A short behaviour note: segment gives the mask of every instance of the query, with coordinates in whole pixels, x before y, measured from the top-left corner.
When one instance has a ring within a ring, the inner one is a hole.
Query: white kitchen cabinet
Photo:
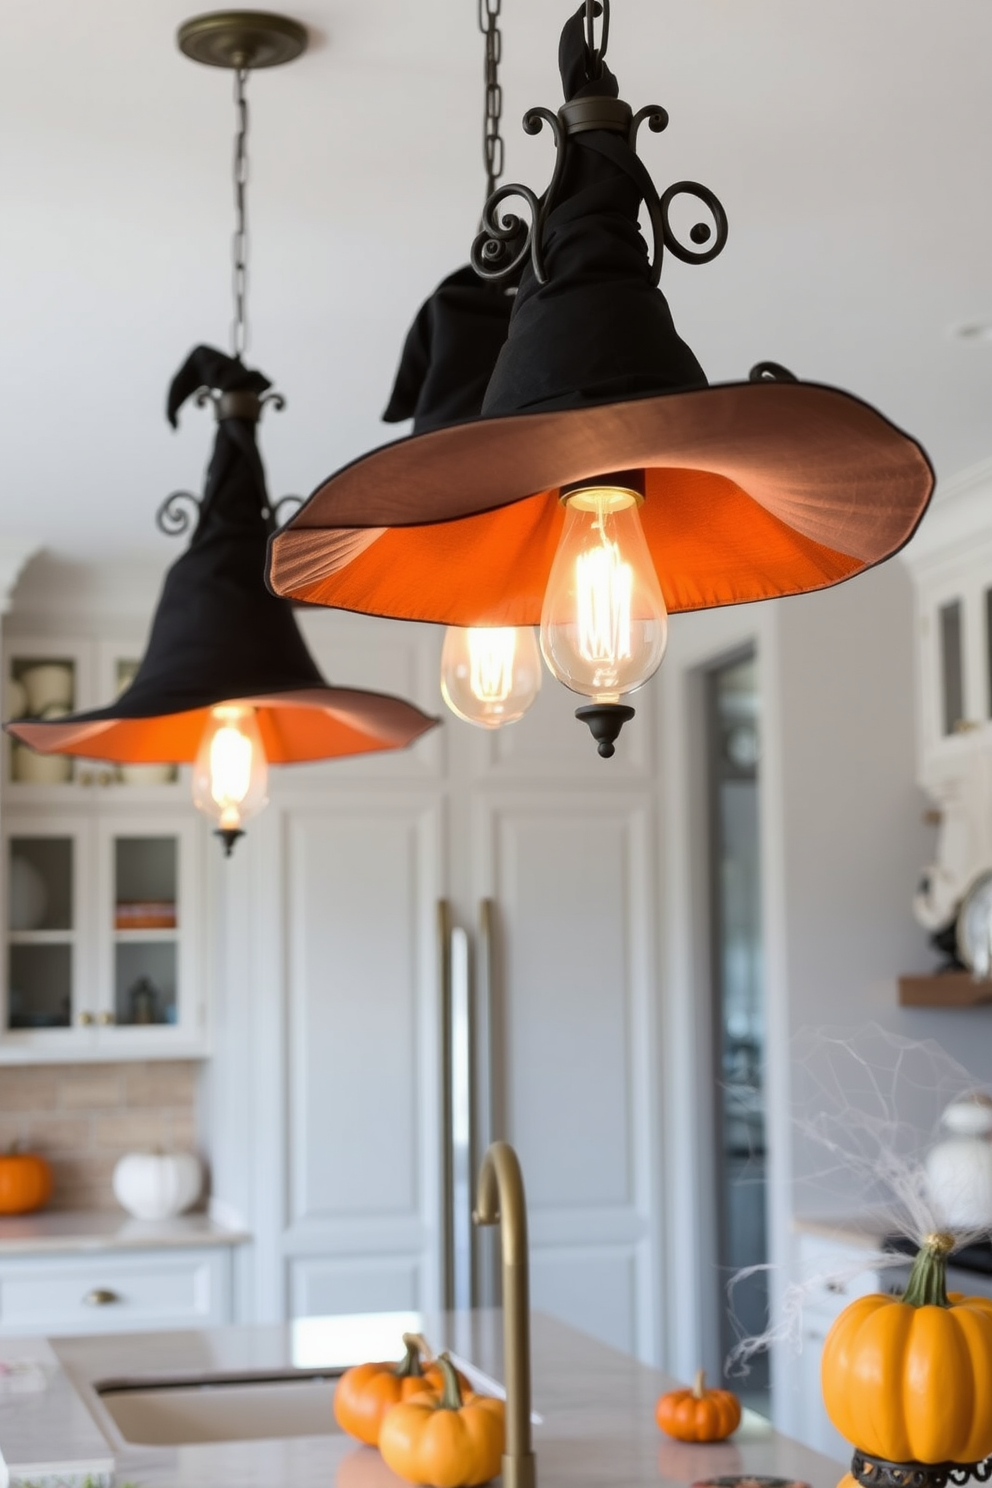
[[[517,1144],[529,1197],[533,1304],[628,1350],[657,1357],[661,1323],[655,1052],[657,1017],[654,714],[646,701],[611,761],[600,760],[586,729],[573,718],[577,700],[548,679],[533,713],[500,734],[487,734],[447,715],[436,688],[442,631],[334,614],[304,614],[308,642],[333,681],[397,692],[444,716],[441,729],[399,754],[273,772],[271,804],[226,867],[224,977],[218,996],[216,1053],[210,1069],[215,1191],[240,1211],[255,1236],[251,1316],[263,1320],[306,1312],[432,1308],[442,1299],[441,899],[453,925],[466,930],[476,987],[486,959],[479,904],[492,904],[493,1028],[486,1052],[493,1088],[492,1132]]]
[[[0,1258],[0,1336],[85,1334],[221,1326],[233,1321],[231,1249],[227,1245],[197,1248],[175,1248],[145,1251],[104,1249],[95,1254],[27,1255]]]
[[[82,711],[109,703],[130,683],[144,650],[143,642],[136,634],[96,639],[65,637],[8,636],[3,647],[3,718],[6,723],[20,718],[51,719],[68,712]],[[163,804],[183,798],[183,773],[175,766],[122,766],[66,756],[40,756],[23,744],[8,737],[4,739],[3,798],[10,806],[67,805],[98,794],[127,801]]]
[[[100,810],[64,812],[45,807],[4,813],[2,830],[5,894],[2,915],[5,969],[0,1004],[0,1063],[47,1060],[190,1057],[204,1050],[207,1031],[202,956],[201,834],[195,821],[172,810]]]

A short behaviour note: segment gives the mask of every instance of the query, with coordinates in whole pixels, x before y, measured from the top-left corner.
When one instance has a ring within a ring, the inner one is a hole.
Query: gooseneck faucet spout
[[[530,1370],[528,1248],[526,1205],[521,1169],[514,1148],[500,1140],[488,1147],[479,1174],[476,1211],[472,1217],[477,1225],[499,1225],[502,1254],[504,1329],[504,1359],[506,1398],[506,1439],[501,1471],[503,1488],[536,1488],[536,1462],[531,1439],[531,1391]]]

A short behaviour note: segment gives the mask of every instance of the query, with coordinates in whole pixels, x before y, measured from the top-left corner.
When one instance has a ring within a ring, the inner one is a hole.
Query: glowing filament
[[[633,571],[631,565],[622,560],[617,543],[604,541],[603,545],[580,554],[576,561],[576,603],[579,647],[582,657],[590,663],[612,666],[631,657],[631,611],[633,587]]]
[[[470,685],[473,695],[481,702],[492,704],[504,703],[511,694],[514,680],[513,671],[516,646],[516,634],[513,628],[472,628],[467,635],[470,661]]]

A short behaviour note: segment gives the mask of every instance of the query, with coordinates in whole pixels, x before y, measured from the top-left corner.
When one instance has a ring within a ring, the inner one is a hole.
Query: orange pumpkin
[[[656,1407],[656,1420],[659,1427],[669,1435],[685,1442],[719,1442],[729,1436],[741,1422],[741,1406],[736,1396],[728,1390],[706,1388],[704,1370],[698,1370],[692,1389],[682,1389],[666,1393],[659,1398]]]
[[[51,1196],[53,1185],[52,1171],[47,1161],[39,1155],[12,1149],[0,1156],[0,1214],[19,1214],[31,1212],[42,1208]]]
[[[946,1294],[946,1258],[955,1243],[952,1235],[929,1235],[917,1257],[903,1297],[875,1294],[857,1299],[839,1315],[827,1336],[822,1357],[821,1378],[824,1403],[832,1423],[849,1442],[864,1453],[895,1462],[977,1462],[992,1454],[992,1300]]]
[[[378,1448],[391,1470],[411,1483],[439,1488],[475,1488],[499,1474],[505,1445],[505,1410],[502,1400],[476,1395],[463,1402],[458,1377],[446,1354],[436,1360],[446,1378],[441,1398],[426,1394],[393,1407],[383,1420]]]
[[[396,1404],[426,1390],[438,1396],[444,1389],[444,1376],[435,1363],[424,1366],[421,1356],[430,1352],[421,1335],[404,1334],[405,1356],[399,1361],[377,1362],[354,1366],[341,1376],[334,1394],[334,1412],[337,1423],[347,1433],[370,1446],[378,1446],[380,1426],[387,1411]]]

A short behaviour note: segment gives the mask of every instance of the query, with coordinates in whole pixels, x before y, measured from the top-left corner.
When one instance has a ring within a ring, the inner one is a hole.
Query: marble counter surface
[[[28,1254],[89,1252],[113,1249],[155,1249],[240,1244],[251,1238],[246,1232],[221,1225],[204,1214],[191,1214],[164,1221],[136,1220],[123,1212],[42,1211],[25,1215],[0,1217],[0,1257]]]
[[[499,1380],[502,1376],[502,1322],[500,1313],[486,1311],[461,1315],[307,1319],[283,1326],[57,1339],[50,1343],[65,1378],[106,1437],[114,1455],[118,1482],[131,1481],[143,1488],[310,1488],[398,1488],[399,1483],[377,1455],[332,1429],[322,1436],[153,1448],[126,1445],[100,1401],[97,1386],[104,1381],[265,1374],[332,1367],[362,1358],[399,1356],[397,1328],[419,1323],[436,1349],[445,1346]],[[533,1427],[540,1488],[635,1488],[692,1483],[708,1477],[744,1473],[804,1480],[816,1488],[835,1488],[844,1467],[779,1435],[757,1417],[748,1416],[733,1440],[717,1446],[688,1446],[668,1440],[656,1428],[653,1415],[657,1394],[675,1383],[666,1376],[539,1313],[532,1322],[533,1405],[541,1420]],[[34,1420],[39,1461],[80,1459],[72,1434],[80,1427],[77,1415],[69,1419],[54,1400],[49,1420]],[[0,1398],[0,1448],[6,1449],[11,1416]],[[18,1462],[30,1461],[30,1444],[18,1433]]]

